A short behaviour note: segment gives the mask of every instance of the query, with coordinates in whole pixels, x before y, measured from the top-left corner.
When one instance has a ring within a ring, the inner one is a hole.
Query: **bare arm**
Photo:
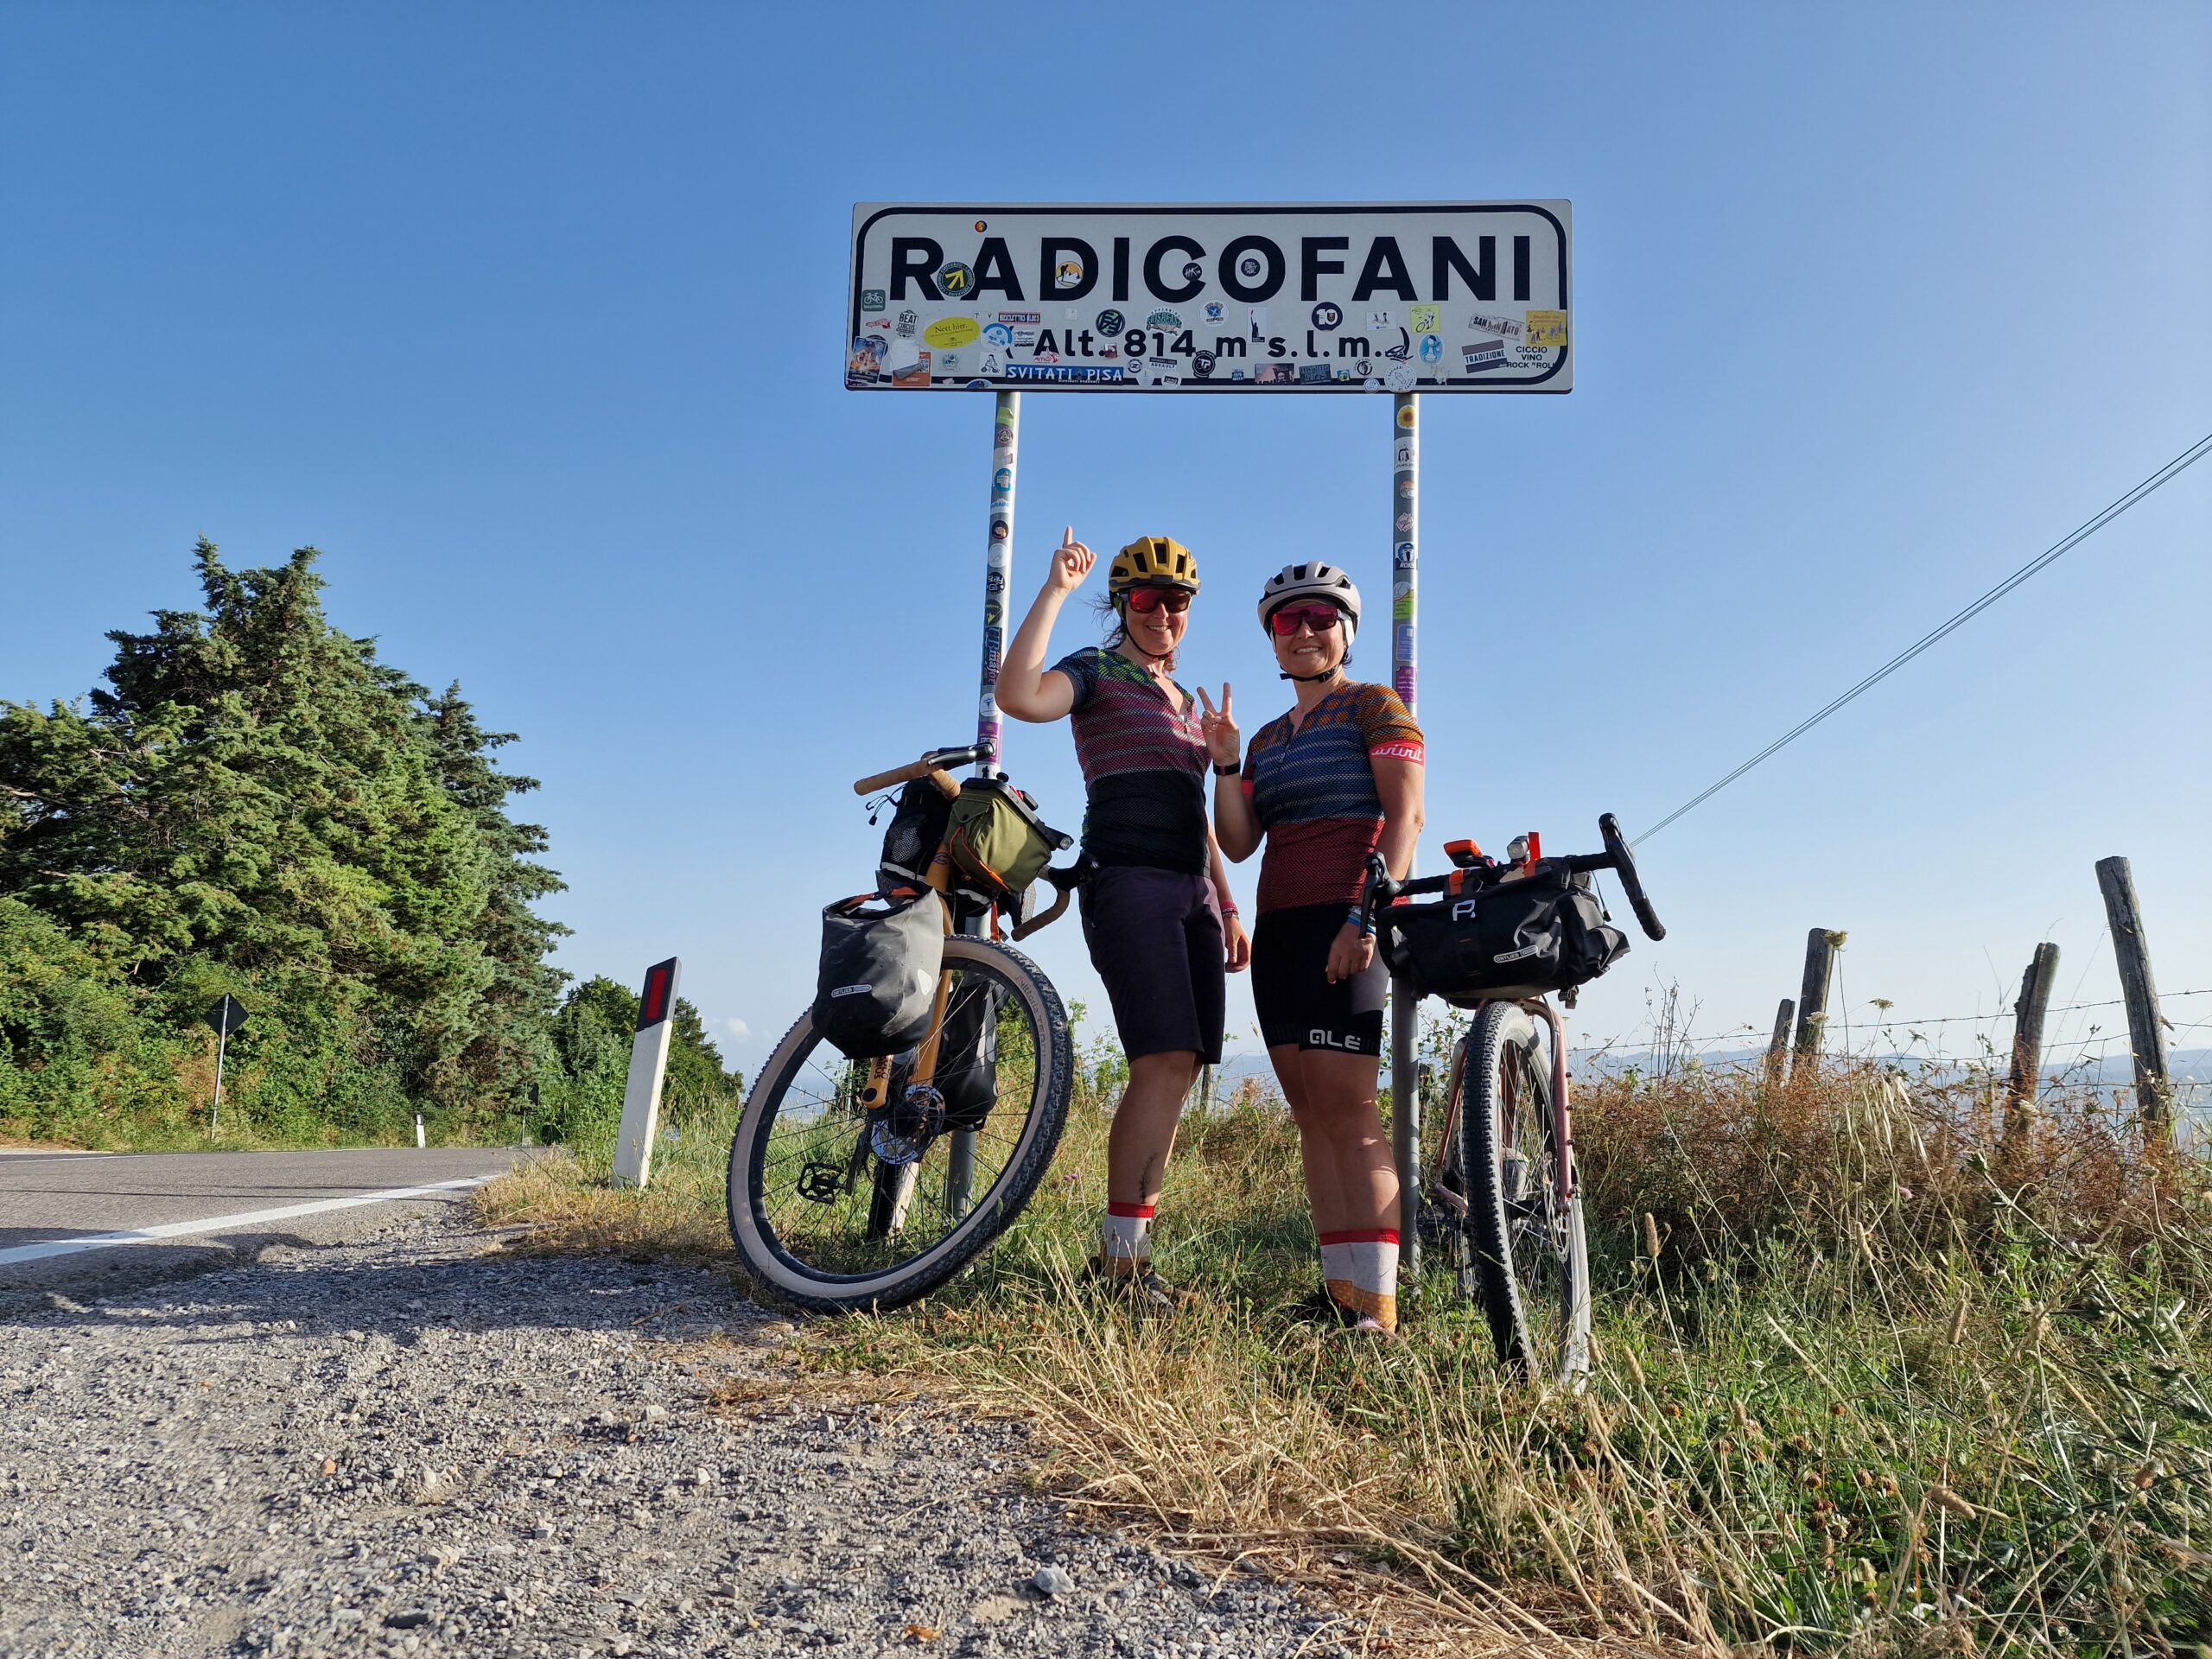
[[[1424,821],[1424,766],[1420,762],[1401,758],[1370,755],[1370,761],[1385,818],[1376,848],[1393,879],[1402,879],[1410,869],[1413,854]],[[1374,959],[1374,935],[1363,931],[1355,919],[1349,919],[1332,944],[1325,975],[1333,983],[1363,971]]]
[[[1032,723],[1049,722],[1067,715],[1073,707],[1075,687],[1065,674],[1044,668],[1053,626],[1066,598],[1077,588],[1096,561],[1095,553],[1072,537],[1071,525],[1064,533],[1064,543],[1054,550],[1046,579],[1003,655],[995,695],[996,704],[1007,715]]]
[[[1385,819],[1377,848],[1393,879],[1403,879],[1409,869],[1419,835],[1425,823],[1424,800],[1425,767],[1421,762],[1398,758],[1370,757],[1370,763]]]
[[[1250,948],[1249,937],[1235,906],[1217,839],[1210,826],[1208,833],[1209,847],[1209,876],[1223,917],[1226,968],[1231,973],[1243,970],[1249,963]]]
[[[1217,849],[1233,861],[1243,862],[1260,847],[1263,831],[1239,775],[1216,776],[1214,791],[1214,833]],[[1231,688],[1224,683],[1220,704],[1217,709],[1202,686],[1196,691],[1202,709],[1201,726],[1212,762],[1226,766],[1240,760],[1241,734],[1231,712]]]

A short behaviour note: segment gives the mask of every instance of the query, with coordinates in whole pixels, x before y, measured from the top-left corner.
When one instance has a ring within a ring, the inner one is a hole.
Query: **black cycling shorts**
[[[1252,988],[1262,1038],[1268,1046],[1338,1052],[1379,1058],[1389,976],[1378,953],[1367,969],[1350,980],[1330,983],[1325,974],[1330,947],[1347,920],[1348,904],[1327,904],[1270,910],[1259,915],[1252,938]]]

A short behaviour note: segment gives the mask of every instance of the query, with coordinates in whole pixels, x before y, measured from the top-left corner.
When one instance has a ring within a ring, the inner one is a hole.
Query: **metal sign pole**
[[[1392,684],[1410,714],[1415,710],[1417,689],[1416,622],[1418,588],[1418,393],[1402,392],[1393,396],[1392,590]],[[1408,1279],[1417,1280],[1421,1263],[1418,1224],[1421,1205],[1421,1116],[1418,1070],[1418,1001],[1408,978],[1394,977],[1390,999],[1393,1148],[1400,1184],[1400,1257]],[[1411,857],[1405,874],[1414,874]]]
[[[994,692],[1001,669],[1010,573],[1020,402],[1019,391],[1001,391],[996,396],[987,548],[983,644],[976,742],[988,751],[976,766],[976,776],[988,776],[1000,757],[1001,722]]]
[[[987,537],[984,623],[976,742],[987,751],[975,766],[978,778],[990,775],[1001,756],[1002,725],[995,695],[1001,663],[1010,579],[1020,402],[1019,391],[1001,391],[996,393]],[[966,1211],[975,1179],[976,1132],[955,1131],[950,1146],[945,1199],[949,1213],[956,1217]],[[980,917],[967,930],[980,932]]]
[[[223,1077],[227,1040],[227,1029],[219,1029],[219,1052],[210,1128],[211,1136],[219,1131],[219,1111],[223,1089]]]

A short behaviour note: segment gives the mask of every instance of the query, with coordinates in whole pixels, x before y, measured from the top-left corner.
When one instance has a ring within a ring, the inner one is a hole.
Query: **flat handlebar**
[[[863,796],[918,779],[927,778],[949,799],[960,793],[959,783],[944,769],[983,760],[988,752],[982,745],[973,745],[963,747],[928,752],[916,761],[856,780],[854,785],[855,793]]]

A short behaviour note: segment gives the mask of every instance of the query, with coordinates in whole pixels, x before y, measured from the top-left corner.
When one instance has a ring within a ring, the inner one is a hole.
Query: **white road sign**
[[[1572,386],[1570,204],[1555,201],[1350,206],[859,206],[855,208],[845,383],[850,389],[1565,392]]]

